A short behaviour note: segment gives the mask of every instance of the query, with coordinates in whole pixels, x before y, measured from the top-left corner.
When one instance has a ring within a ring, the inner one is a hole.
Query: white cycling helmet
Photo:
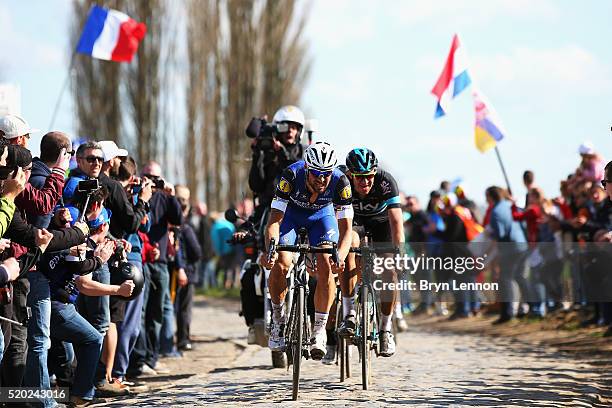
[[[304,154],[304,159],[308,168],[315,169],[321,171],[329,171],[334,169],[337,164],[337,158],[333,148],[328,142],[316,142],[307,148]]]
[[[300,125],[300,131],[304,127],[305,121],[305,117],[303,113],[300,109],[295,106],[291,105],[287,105],[282,107],[274,114],[273,121],[275,123],[288,122],[292,122],[296,123]]]

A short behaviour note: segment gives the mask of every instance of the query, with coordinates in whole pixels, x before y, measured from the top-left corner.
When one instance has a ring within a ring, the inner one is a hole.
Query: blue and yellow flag
[[[476,120],[475,123],[475,142],[477,149],[483,153],[496,146],[497,142],[501,141],[504,137],[505,131],[503,130],[497,114],[486,98],[474,89],[473,94]]]

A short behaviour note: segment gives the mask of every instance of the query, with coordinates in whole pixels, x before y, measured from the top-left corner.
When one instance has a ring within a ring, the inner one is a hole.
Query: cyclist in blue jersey
[[[332,269],[336,272],[342,271],[351,245],[353,209],[351,202],[352,194],[350,184],[346,176],[336,168],[337,160],[333,147],[325,142],[316,142],[305,151],[304,160],[296,162],[285,169],[277,185],[275,196],[271,204],[271,212],[266,229],[266,246],[273,237],[280,245],[292,245],[296,243],[298,230],[303,227],[308,230],[309,245],[329,247],[334,243],[338,244],[339,265],[335,265],[328,254],[317,254],[316,270],[317,284],[314,298],[315,316],[311,353],[313,359],[320,360],[326,352],[326,325],[330,308],[335,295],[335,283],[332,273]],[[292,253],[280,252],[269,263],[267,253],[262,258],[264,267],[271,269],[269,284],[273,312],[269,346],[271,350],[283,350],[285,346],[283,335],[285,321],[284,298],[287,292],[286,276],[292,262]]]
[[[358,234],[363,236],[366,232],[370,233],[374,243],[391,243],[396,247],[403,251],[405,239],[403,225],[403,217],[397,184],[392,175],[378,167],[378,161],[374,153],[366,148],[354,148],[347,156],[346,160],[347,172],[350,176],[351,187],[353,192],[352,204],[355,213],[353,238],[358,244],[359,240]],[[349,264],[346,271],[340,274],[340,282],[343,300],[344,319],[339,328],[339,335],[346,337],[354,335],[356,326],[355,295],[358,268],[352,269],[353,265]],[[396,305],[401,306],[397,301],[398,291],[381,290],[381,310],[382,318],[380,330],[380,354],[385,357],[393,355],[395,351],[395,343],[392,332],[392,317]],[[395,270],[386,269],[380,277],[385,282],[397,282]],[[398,329],[403,329],[406,324],[402,317],[400,308],[398,319]]]

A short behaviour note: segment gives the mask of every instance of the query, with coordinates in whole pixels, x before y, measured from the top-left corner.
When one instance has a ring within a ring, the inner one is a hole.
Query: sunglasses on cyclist
[[[331,176],[332,175],[332,171],[321,171],[314,169],[309,169],[309,171],[311,174],[317,178],[322,177],[326,178]]]
[[[84,158],[89,164],[93,164],[97,162],[104,163],[104,158],[99,156],[95,156],[91,155],[93,156],[88,156]]]
[[[374,176],[376,174],[374,173],[369,173],[363,174],[351,173],[352,177],[357,178],[369,178]]]
[[[601,180],[601,185],[604,187],[602,188],[606,188],[607,183],[612,183],[612,180],[607,180],[603,179],[605,180]]]

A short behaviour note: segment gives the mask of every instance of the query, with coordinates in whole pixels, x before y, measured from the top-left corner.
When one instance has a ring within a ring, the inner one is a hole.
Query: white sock
[[[350,297],[344,297],[343,295],[342,299],[343,311],[343,318],[345,318],[349,315],[353,315],[354,316],[356,315],[355,306],[355,298],[354,296]]]
[[[325,332],[325,329],[328,318],[328,313],[323,313],[315,312],[315,319],[313,331],[313,335],[317,336],[316,335],[321,332]]]
[[[392,330],[392,315],[382,315],[381,327],[381,331],[386,331],[391,332]]]
[[[285,305],[283,301],[281,304],[276,304],[272,302],[271,301],[272,307],[272,318],[275,323],[281,323],[281,324],[285,323]]]
[[[395,305],[395,316],[398,318],[403,318],[402,306],[400,302],[396,302]]]

